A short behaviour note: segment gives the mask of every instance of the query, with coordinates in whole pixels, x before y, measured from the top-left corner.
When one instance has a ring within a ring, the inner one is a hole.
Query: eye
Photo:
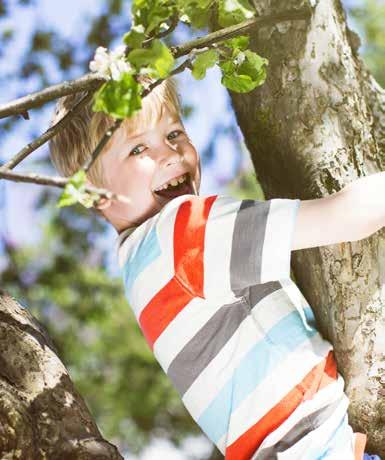
[[[167,137],[171,140],[178,136],[178,135],[183,133],[183,131],[179,130],[175,130],[171,132]],[[173,134],[177,133],[176,136],[170,138],[170,136],[172,136]]]
[[[136,146],[131,150],[129,155],[139,155],[143,150],[142,151],[138,150],[140,147],[145,147],[141,144],[139,144]]]

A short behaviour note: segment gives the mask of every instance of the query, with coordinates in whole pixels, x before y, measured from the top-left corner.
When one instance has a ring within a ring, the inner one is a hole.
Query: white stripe
[[[280,282],[283,288],[286,293],[290,298],[295,306],[301,317],[304,325],[307,330],[311,330],[314,328],[308,325],[304,312],[304,308],[311,308],[309,304],[296,284],[289,278],[285,279],[281,279]]]
[[[265,313],[266,318],[263,322],[263,329],[260,325],[258,320],[251,315],[246,318],[221,350],[204,370],[200,374],[182,398],[184,403],[196,421],[230,378],[242,359],[258,341],[262,340],[265,336],[265,331],[272,327],[294,309],[286,295],[282,295],[282,290],[277,290],[263,298],[256,305],[253,310],[263,309]]]
[[[265,333],[275,325],[284,317],[297,310],[295,306],[290,299],[284,289],[277,289],[262,299],[252,308],[251,313],[252,317],[255,319],[256,323]]]
[[[166,373],[170,365],[173,360],[183,348],[207,322],[216,312],[222,306],[212,302],[211,303],[206,300],[196,297],[191,300],[177,315],[168,325],[155,342],[154,347],[154,355]]]
[[[211,207],[206,225],[205,236],[204,259],[204,296],[209,299],[215,299],[219,304],[230,303],[236,298],[231,290],[230,279],[230,267],[233,233],[236,216],[241,204],[241,200],[234,200],[234,198],[225,196],[218,196]]]
[[[267,218],[264,243],[263,242],[261,269],[261,283],[288,278],[290,277],[290,265],[291,247],[294,227],[300,200],[282,199],[278,198],[269,200],[271,204]]]
[[[274,368],[270,374],[248,395],[231,415],[227,442],[229,447],[240,436],[256,423],[270,410],[284,398],[310,371],[315,366],[322,361],[332,347],[329,343],[323,340],[318,334],[302,343]]]

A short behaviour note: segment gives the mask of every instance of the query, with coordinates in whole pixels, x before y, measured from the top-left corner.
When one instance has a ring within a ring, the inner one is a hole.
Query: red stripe
[[[313,387],[318,387],[324,373],[327,374],[335,380],[337,377],[336,367],[332,351],[330,351],[327,357],[323,360],[310,371],[299,384],[298,384],[278,403],[257,422],[232,443],[226,450],[225,460],[246,460],[250,459],[265,438],[282,424],[294,411],[302,401],[305,394]]]
[[[155,341],[177,315],[193,298],[198,296],[204,299],[204,246],[205,230],[209,212],[217,196],[217,195],[204,198],[196,197],[183,202],[178,211],[175,219],[173,240],[174,244],[174,265],[175,273],[173,278],[162,288],[157,293],[144,308],[140,314],[139,321],[143,333],[152,349]]]
[[[176,315],[190,302],[193,296],[184,289],[174,276],[150,301],[142,311],[139,318],[139,322],[144,335],[150,346],[152,349],[155,342],[159,336]]]
[[[204,298],[204,242],[206,225],[210,209],[218,195],[214,195],[206,198],[192,199],[183,202],[178,211],[175,222],[174,229],[174,259],[175,275],[184,286],[195,296]]]

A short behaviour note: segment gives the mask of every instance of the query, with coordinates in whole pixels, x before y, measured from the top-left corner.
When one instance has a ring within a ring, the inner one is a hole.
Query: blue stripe
[[[235,370],[231,378],[224,386],[199,418],[197,422],[215,444],[227,431],[231,412],[235,411],[241,403],[272,371],[286,357],[299,345],[317,333],[316,330],[309,331],[304,328],[302,320],[298,312],[294,311],[286,316],[267,332],[268,336],[256,343],[254,347],[247,353]]]
[[[156,232],[156,226],[154,226],[152,230],[146,234],[146,235],[141,241],[137,249],[126,261],[123,268],[123,274],[126,294],[129,298],[131,288],[136,279],[144,269],[156,259],[161,253],[160,247]]]
[[[309,326],[316,329],[316,320],[313,311],[310,307],[304,307],[304,312],[306,320]]]

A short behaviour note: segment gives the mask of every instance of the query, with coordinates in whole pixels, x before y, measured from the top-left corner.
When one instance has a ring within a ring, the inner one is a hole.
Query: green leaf
[[[232,74],[234,75],[226,75],[222,76],[221,83],[229,89],[235,92],[243,93],[248,92],[254,89],[258,85],[247,75],[238,75]]]
[[[210,49],[198,55],[195,60],[193,64],[192,74],[195,79],[199,80],[204,78],[206,74],[207,69],[214,66],[218,60],[219,54],[217,50],[213,49]]]
[[[268,60],[249,50],[245,50],[244,53],[246,58],[243,63],[239,66],[238,73],[243,74],[249,75],[255,80],[259,80],[264,69],[264,66],[268,64]]]
[[[111,80],[103,84],[103,85],[96,93],[94,97],[93,111],[97,112],[101,111],[106,113],[115,118],[122,119],[131,117],[134,114],[141,109],[141,97],[140,95],[143,88],[142,85],[138,84],[132,75],[126,72],[121,75],[120,81]]]
[[[268,64],[268,60],[249,50],[238,51],[233,59],[221,62],[219,65],[222,71],[222,84],[233,91],[242,93],[251,91],[256,87],[264,83],[266,76],[266,65]]]
[[[152,69],[155,77],[162,78],[166,78],[172,69],[175,60],[169,48],[159,39],[156,39],[151,42],[150,48],[140,49],[135,49],[128,54],[128,60],[138,71],[143,67],[148,67]]]
[[[74,191],[76,192],[76,188],[71,184],[67,184],[61,196],[60,197],[58,202],[56,206],[59,208],[72,205],[78,202],[77,197]]]
[[[220,43],[223,44],[234,50],[244,50],[248,48],[249,46],[250,37],[247,35],[242,35],[226,40]]]
[[[130,31],[126,33],[123,37],[123,42],[128,46],[132,48],[137,48],[141,47],[142,44],[145,39],[144,29],[145,28],[141,25],[137,26],[133,26]]]
[[[59,208],[72,205],[78,202],[87,208],[92,207],[95,202],[99,199],[99,195],[95,193],[90,193],[85,190],[86,186],[86,174],[84,170],[80,170],[68,179],[70,180],[66,185],[57,205]]]
[[[177,9],[182,13],[181,18],[183,17],[183,22],[190,23],[193,27],[197,29],[201,29],[207,27],[208,23],[209,16],[208,12],[210,7],[218,0],[177,0]]]
[[[145,35],[149,35],[152,33],[156,34],[159,30],[162,23],[165,22],[173,15],[175,6],[173,1],[167,0],[134,0],[132,4],[132,16],[136,25],[143,25]]]
[[[223,27],[227,27],[241,22],[251,18],[255,16],[255,11],[248,1],[249,0],[219,0],[218,17],[218,23]]]
[[[69,183],[74,185],[74,186],[78,188],[82,186],[85,186],[86,182],[86,174],[84,170],[80,170],[77,172],[70,178]]]

